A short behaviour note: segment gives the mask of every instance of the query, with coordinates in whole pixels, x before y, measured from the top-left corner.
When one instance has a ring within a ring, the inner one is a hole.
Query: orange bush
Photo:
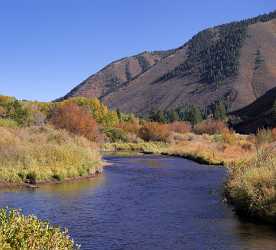
[[[155,122],[148,122],[144,124],[139,130],[138,136],[144,140],[147,141],[160,141],[167,142],[169,138],[170,134],[169,126],[168,125]]]
[[[196,125],[195,126],[193,129],[196,134],[205,134],[203,133],[210,134],[221,134],[227,127],[225,123],[221,121],[216,120],[208,119]]]
[[[83,136],[87,138],[92,141],[99,141],[103,138],[99,131],[98,126],[96,122],[92,117],[90,113],[86,110],[73,103],[66,103],[56,108],[51,118],[51,122],[55,127],[60,129],[64,129],[72,133]]]
[[[119,123],[116,127],[121,129],[125,132],[128,133],[136,134],[136,136],[139,132],[140,127],[141,129],[141,125],[139,124],[139,120],[137,119],[133,119],[135,120],[127,121],[123,121]]]
[[[168,124],[169,130],[173,132],[180,133],[184,133],[182,134],[186,133],[191,132],[191,124],[187,122],[175,121],[175,122]]]
[[[273,141],[275,141],[276,139],[276,128],[274,128],[271,130]]]
[[[6,110],[2,107],[0,105],[0,117],[4,117],[6,112]]]
[[[227,128],[226,128],[221,131],[222,137],[224,142],[232,145],[236,143],[237,142],[237,138],[234,132],[235,131],[230,130]]]

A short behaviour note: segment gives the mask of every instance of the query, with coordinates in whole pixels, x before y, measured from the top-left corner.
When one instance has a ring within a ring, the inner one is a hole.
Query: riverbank
[[[249,160],[240,164],[234,163],[228,167],[230,175],[225,188],[228,201],[234,206],[236,211],[240,216],[245,217],[255,222],[262,222],[276,225],[276,155],[270,147],[268,147],[261,150],[254,159]]]
[[[276,225],[276,185],[275,181],[276,171],[276,152],[270,149],[269,145],[264,145],[258,151],[251,138],[247,136],[237,135],[235,143],[230,144],[224,143],[213,136],[209,136],[205,135],[201,136],[191,134],[185,137],[189,139],[179,141],[173,144],[159,143],[140,143],[136,144],[124,143],[116,143],[104,145],[101,149],[108,151],[136,151],[140,153],[151,154],[159,154],[180,157],[192,160],[198,163],[208,165],[223,165],[228,169],[229,177],[225,185],[225,194],[228,202],[232,204],[239,215],[245,218],[250,219],[256,223],[266,223]]]
[[[103,163],[97,145],[84,138],[70,134],[63,130],[56,130],[50,127],[5,128],[0,126],[0,152],[1,156],[0,163],[0,186],[34,186],[46,183],[54,183],[66,181],[70,181],[93,176],[102,171]]]
[[[192,133],[188,133],[184,135],[178,134],[174,134],[174,138],[172,138],[172,142],[167,143],[157,142],[127,143],[106,143],[101,146],[101,150],[104,152],[116,152],[127,151],[131,152],[133,151],[148,154],[158,154],[181,157],[195,161],[200,164],[213,165],[222,165],[227,166],[235,162],[242,162],[246,159],[252,159],[256,153],[256,150],[253,143],[248,136],[239,135],[237,134],[231,136],[235,137],[229,144],[229,141],[225,140],[222,135],[197,135]]]

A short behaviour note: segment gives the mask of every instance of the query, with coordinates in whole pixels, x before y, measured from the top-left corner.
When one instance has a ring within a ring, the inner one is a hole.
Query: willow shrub
[[[62,231],[60,228],[51,226],[47,222],[41,221],[34,216],[27,216],[23,215],[20,211],[16,210],[0,209],[0,243],[1,249],[22,250],[37,250],[41,249],[50,250],[69,250],[78,249],[78,247],[70,237],[67,231]]]
[[[169,140],[170,132],[169,128],[167,124],[163,124],[155,122],[146,122],[139,130],[138,136],[144,140],[145,141],[155,141],[166,142]]]
[[[29,183],[34,184],[40,181],[62,180],[67,178],[71,178],[93,174],[101,171],[101,157],[95,144],[85,138],[70,134],[64,130],[56,130],[50,127],[7,128],[0,127],[0,182],[17,183]]]

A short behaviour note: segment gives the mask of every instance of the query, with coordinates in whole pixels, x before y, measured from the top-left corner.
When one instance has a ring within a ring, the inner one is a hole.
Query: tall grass
[[[106,143],[102,145],[102,151],[107,152],[118,152],[122,151],[129,152],[133,152],[150,153],[155,154],[162,153],[165,147],[166,149],[166,144],[161,142],[150,142],[130,143],[122,143],[118,142],[116,143]]]
[[[56,130],[50,127],[9,128],[0,127],[0,182],[15,183],[29,183],[34,184],[41,181],[60,180],[93,174],[101,170],[101,158],[99,153],[95,144],[82,137],[72,135],[65,131],[61,130]]]
[[[230,167],[230,177],[226,187],[227,194],[235,206],[238,212],[239,212],[253,218],[257,218],[267,222],[276,223],[276,157],[272,150],[268,148],[259,151],[257,155],[254,159],[237,164],[238,163],[233,163]]]
[[[77,247],[74,242],[69,236],[67,231],[63,231],[59,228],[50,226],[47,222],[40,221],[36,217],[32,216],[24,216],[19,210],[14,210],[0,209],[0,243],[1,249],[21,250],[56,249],[70,250],[77,249]]]

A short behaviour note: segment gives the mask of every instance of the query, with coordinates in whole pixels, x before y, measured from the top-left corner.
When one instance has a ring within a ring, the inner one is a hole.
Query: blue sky
[[[276,0],[194,0],[190,1],[178,0],[0,0],[0,94],[11,95],[21,99],[44,100],[51,100],[61,96],[90,75],[112,61],[117,59],[144,51],[160,50],[174,48],[181,45],[199,31],[208,27],[265,13],[276,9]]]

